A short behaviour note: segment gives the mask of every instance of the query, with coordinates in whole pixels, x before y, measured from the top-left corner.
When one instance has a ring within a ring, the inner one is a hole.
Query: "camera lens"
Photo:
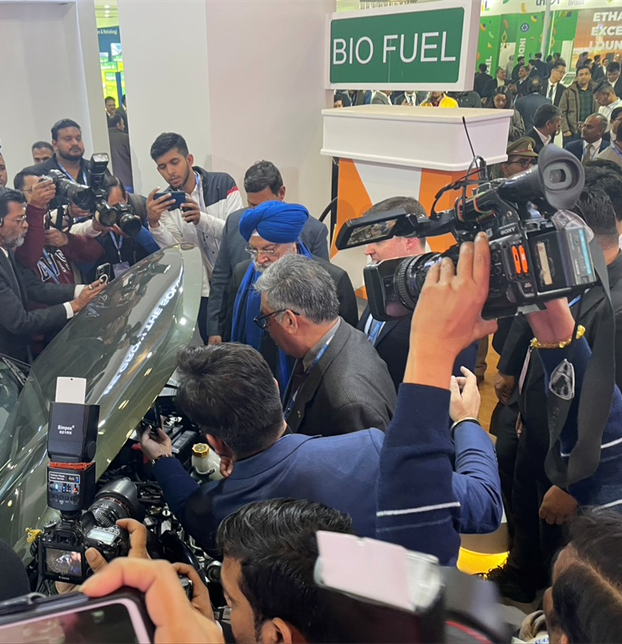
[[[122,231],[126,234],[132,237],[136,237],[140,233],[142,225],[139,217],[131,213],[126,213],[121,215],[119,219],[119,225]]]
[[[138,500],[137,486],[126,477],[115,481],[103,487],[96,497],[89,509],[95,520],[96,525],[103,527],[110,527],[115,525],[118,520],[129,518],[141,520],[144,515],[144,511]]]
[[[441,255],[437,253],[425,253],[418,256],[406,259],[399,265],[395,273],[394,280],[395,289],[403,305],[410,310],[414,310],[429,269],[437,260]]]

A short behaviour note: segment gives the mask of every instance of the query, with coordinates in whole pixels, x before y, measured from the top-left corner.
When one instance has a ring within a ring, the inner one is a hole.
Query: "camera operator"
[[[30,336],[34,333],[44,333],[59,329],[72,317],[88,305],[106,286],[98,282],[85,287],[66,284],[44,284],[34,276],[30,270],[19,267],[14,258],[14,250],[24,243],[28,228],[25,211],[25,196],[20,192],[4,189],[0,194],[0,352],[23,362],[30,362],[28,343]],[[28,310],[30,302],[50,305],[47,309]]]
[[[18,262],[31,270],[43,282],[59,284],[75,284],[80,271],[71,264],[89,265],[102,256],[102,249],[94,240],[50,227],[46,227],[49,203],[54,199],[56,188],[51,180],[42,178],[32,170],[26,169],[17,174],[14,180],[15,189],[22,191],[26,198],[26,221],[28,225],[28,233],[22,245],[16,249],[15,256]]]
[[[514,539],[506,566],[489,572],[489,578],[497,583],[503,595],[520,602],[530,603],[538,589],[546,587],[552,558],[561,543],[561,531],[559,525],[576,511],[577,500],[550,482],[544,470],[544,463],[549,444],[547,401],[544,383],[545,377],[540,360],[528,350],[531,333],[526,318],[516,317],[502,351],[498,370],[510,379],[509,386],[515,386],[520,374],[520,434],[512,484],[510,513],[514,527]],[[577,211],[591,228],[604,253],[615,317],[615,372],[618,388],[622,385],[622,260],[618,243],[618,229],[613,205],[606,192],[591,183],[589,178],[577,206]],[[596,285],[580,298],[574,299],[572,309],[575,315],[580,311],[579,323],[586,328],[586,340],[592,346],[597,336],[606,304],[606,296],[602,285]]]
[[[456,560],[459,542],[452,537],[458,531],[487,533],[497,529],[503,516],[494,446],[482,428],[470,418],[476,415],[479,404],[476,387],[468,388],[475,399],[468,407],[456,404],[453,410],[455,448],[451,444],[447,420],[449,392],[442,392],[434,399],[440,406],[415,398],[416,386],[401,386],[395,415],[385,435],[376,428],[333,437],[322,437],[288,433],[276,384],[263,357],[246,345],[226,344],[205,347],[186,347],[179,354],[180,387],[177,398],[178,407],[206,434],[211,447],[221,456],[221,472],[226,480],[198,485],[172,455],[171,441],[162,430],[157,441],[146,432],[141,437],[144,454],[154,462],[154,473],[174,514],[206,551],[214,551],[214,537],[220,521],[247,503],[281,497],[314,500],[351,515],[357,535],[370,536],[376,535],[376,513],[375,492],[383,444],[400,446],[417,464],[406,478],[399,476],[394,486],[400,493],[389,501],[409,506],[416,500],[424,501],[431,494],[450,514],[449,525],[442,525],[436,539],[429,540],[418,550],[435,554],[446,564]],[[445,356],[447,341],[443,335],[432,336],[433,331],[418,327],[431,346]],[[443,362],[425,354],[418,369],[441,373],[436,382],[443,380]],[[417,384],[420,373],[413,364],[420,356],[411,349],[404,382]],[[406,516],[410,524],[427,520],[425,509]],[[449,335],[463,318],[462,313],[441,329]],[[422,411],[430,407],[434,425],[427,428]],[[448,389],[456,351],[441,387]],[[446,482],[441,485],[435,468],[441,463]],[[391,531],[391,527],[377,535],[384,540]],[[406,466],[400,461],[394,468],[396,472]],[[438,309],[429,311],[429,318],[437,315]],[[462,399],[454,388],[454,400]],[[439,327],[438,320],[429,325]],[[451,468],[455,456],[455,473]]]
[[[371,343],[387,366],[397,391],[403,380],[407,361],[411,321],[411,316],[397,318],[384,322],[375,320],[372,316],[368,305],[364,310],[357,328],[364,332]],[[426,239],[414,236],[402,237],[396,235],[390,239],[368,244],[365,248],[365,254],[375,263],[394,258],[418,256],[425,252]],[[425,209],[417,200],[411,197],[392,197],[376,204],[363,216],[374,215],[399,209],[413,215],[418,214],[427,216]],[[463,352],[457,359],[454,375],[460,375],[460,365],[474,370],[477,347],[475,345]]]
[[[111,270],[110,280],[123,275],[128,269],[160,248],[147,228],[141,224],[138,235],[132,236],[124,232],[119,225],[108,227],[104,226],[95,218],[92,222],[93,229],[100,233],[94,240],[103,250],[103,258],[99,261],[110,264]],[[103,182],[102,187],[106,192],[109,206],[114,207],[120,204],[129,204],[128,195],[121,181],[116,177],[111,175],[106,177]],[[96,266],[91,264],[91,268],[86,273],[89,280],[96,278]]]

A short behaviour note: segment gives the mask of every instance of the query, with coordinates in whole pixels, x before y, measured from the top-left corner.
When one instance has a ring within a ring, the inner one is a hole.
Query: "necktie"
[[[550,85],[549,90],[548,98],[552,100],[553,100],[553,96],[555,88],[555,86],[554,85]]]
[[[584,165],[588,162],[593,158],[594,154],[594,145],[589,143],[586,147],[582,162]]]

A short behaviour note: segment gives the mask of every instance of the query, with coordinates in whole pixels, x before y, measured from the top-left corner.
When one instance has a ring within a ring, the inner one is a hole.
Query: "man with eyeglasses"
[[[506,151],[508,159],[504,162],[493,166],[491,170],[492,178],[509,178],[528,169],[537,162],[538,155],[535,151],[535,143],[533,139],[529,137],[523,137],[513,142],[509,143]]]
[[[225,223],[219,253],[213,270],[207,316],[207,332],[209,344],[220,344],[225,336],[226,317],[229,306],[227,299],[228,289],[235,268],[238,264],[248,260],[248,255],[246,251],[247,243],[239,232],[239,223],[247,208],[242,208],[230,214]],[[246,172],[244,178],[244,187],[249,208],[254,208],[267,201],[284,201],[287,193],[280,170],[270,161],[262,160],[253,164]],[[329,261],[327,238],[328,228],[312,215],[304,225],[300,238],[312,255]]]
[[[345,321],[355,327],[358,321],[358,310],[354,290],[348,274],[342,269],[310,253],[300,238],[303,229],[310,215],[304,206],[269,200],[246,212],[240,221],[239,231],[248,244],[248,252],[253,258],[236,266],[230,286],[228,299],[229,305],[226,328],[230,331],[225,339],[250,345],[262,354],[273,371],[283,394],[289,381],[294,360],[278,349],[268,334],[253,321],[260,314],[261,298],[255,287],[258,278],[268,267],[287,255],[298,254],[308,257],[319,263],[329,274],[336,285],[339,303],[339,313]]]
[[[25,211],[25,198],[23,193],[8,189],[0,189],[0,353],[26,363],[32,361],[28,345],[31,335],[55,331],[59,330],[67,321],[84,308],[105,288],[105,284],[96,282],[84,287],[65,284],[44,284],[28,270],[19,266],[14,260],[14,250],[23,244],[28,230]],[[49,305],[44,309],[28,310],[31,302]]]

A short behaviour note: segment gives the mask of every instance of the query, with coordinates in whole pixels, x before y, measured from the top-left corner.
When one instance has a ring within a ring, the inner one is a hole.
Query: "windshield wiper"
[[[26,376],[20,368],[10,360],[2,356],[1,359],[19,383],[22,388],[25,386],[27,378]]]

